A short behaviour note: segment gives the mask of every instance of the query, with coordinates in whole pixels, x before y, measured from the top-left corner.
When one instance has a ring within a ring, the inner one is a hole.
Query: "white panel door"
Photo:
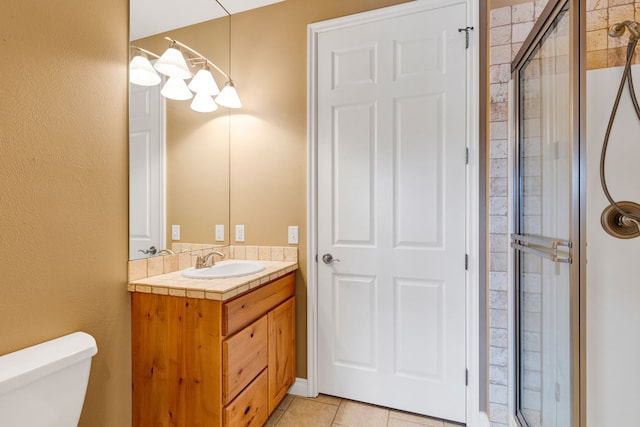
[[[465,422],[465,232],[466,62],[465,35],[457,30],[466,26],[466,3],[460,2],[416,13],[324,32],[318,35],[318,339],[318,392],[457,421]],[[329,253],[335,261],[322,260]]]
[[[129,259],[145,258],[151,255],[143,253],[153,247],[159,250],[165,247],[164,220],[165,213],[164,200],[164,131],[163,110],[164,106],[160,93],[160,86],[147,87],[130,84],[130,93],[129,122],[130,127],[129,146],[129,160],[130,164],[129,179],[129,238],[130,242],[129,251]]]

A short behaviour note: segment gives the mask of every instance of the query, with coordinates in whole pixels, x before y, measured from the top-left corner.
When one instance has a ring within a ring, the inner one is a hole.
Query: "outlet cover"
[[[238,242],[244,242],[245,240],[245,234],[244,225],[236,225],[235,228],[235,241]]]
[[[288,243],[291,244],[298,244],[298,226],[288,226]]]
[[[171,236],[172,240],[180,240],[180,225],[172,225],[171,228]]]
[[[218,241],[224,241],[225,239],[224,224],[216,224],[215,229],[215,240]]]

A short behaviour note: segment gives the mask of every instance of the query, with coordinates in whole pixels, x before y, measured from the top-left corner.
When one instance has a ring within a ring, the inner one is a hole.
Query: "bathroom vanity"
[[[201,280],[184,278],[177,272],[130,282],[132,323],[133,426],[210,426],[215,427],[262,426],[295,381],[295,273],[297,263],[267,263],[267,269],[261,273],[230,279]]]

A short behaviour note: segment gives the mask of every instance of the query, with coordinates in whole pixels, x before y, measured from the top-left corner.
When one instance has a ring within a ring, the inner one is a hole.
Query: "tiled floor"
[[[458,427],[462,425],[390,409],[325,395],[321,395],[316,398],[305,398],[291,395],[287,395],[266,423],[264,427],[405,427]]]

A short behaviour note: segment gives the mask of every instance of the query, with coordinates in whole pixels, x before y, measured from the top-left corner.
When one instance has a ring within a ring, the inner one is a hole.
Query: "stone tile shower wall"
[[[536,1],[491,10],[490,15],[490,160],[489,201],[489,268],[490,272],[489,285],[490,302],[489,373],[489,413],[492,427],[508,427],[510,414],[508,406],[510,390],[509,377],[510,346],[508,329],[509,321],[509,298],[513,298],[508,291],[509,278],[507,272],[509,243],[508,228],[508,171],[510,167],[508,163],[508,110],[508,83],[511,77],[511,62],[526,39],[545,6],[547,1]]]
[[[509,383],[509,361],[513,343],[509,342],[508,323],[513,313],[509,313],[509,299],[514,297],[507,288],[511,280],[507,273],[509,247],[508,210],[508,173],[510,166],[507,161],[509,144],[508,139],[509,122],[508,85],[511,75],[511,63],[548,1],[541,0],[490,10],[490,113],[489,220],[489,308],[490,312],[489,363],[489,413],[492,427],[505,427],[509,425],[510,411],[508,404],[513,385]],[[640,0],[587,0],[587,32],[586,37],[587,69],[593,69],[620,66],[624,64],[628,34],[620,38],[612,38],[607,35],[608,28],[611,24],[627,20],[640,21]],[[538,266],[528,266],[532,270],[527,272],[531,279],[535,279]],[[532,369],[529,384],[535,384],[536,369]],[[528,315],[535,317],[536,313],[532,310]],[[637,56],[634,62],[640,63]],[[530,297],[535,299],[533,292]]]

